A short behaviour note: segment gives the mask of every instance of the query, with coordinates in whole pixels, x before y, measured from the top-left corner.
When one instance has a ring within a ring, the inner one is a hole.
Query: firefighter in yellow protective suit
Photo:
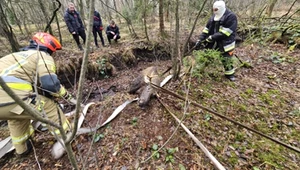
[[[46,117],[50,120],[59,124],[59,120],[62,120],[61,124],[66,131],[71,127],[65,116],[57,104],[54,99],[58,97],[62,97],[69,100],[71,96],[60,83],[56,74],[55,73],[56,69],[54,61],[51,55],[57,50],[61,50],[61,45],[57,39],[48,33],[39,32],[34,35],[29,46],[23,49],[23,51],[10,54],[1,58],[0,61],[0,73],[1,77],[10,88],[22,99],[29,105],[34,108],[44,117]],[[33,118],[20,107],[0,86],[0,120],[8,120],[8,125],[14,148],[15,147],[17,155],[27,155],[32,149],[30,138],[35,133],[30,121],[35,118]],[[60,135],[59,130],[52,127],[47,128],[54,134]]]

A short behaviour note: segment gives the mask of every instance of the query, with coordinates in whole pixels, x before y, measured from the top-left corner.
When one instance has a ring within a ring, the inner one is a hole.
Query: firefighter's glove
[[[68,92],[66,92],[65,95],[62,96],[62,98],[63,98],[68,101],[69,101],[73,98],[71,94]]]
[[[209,43],[212,43],[213,41],[211,34],[205,41]]]
[[[60,96],[61,97],[66,100],[69,101],[72,99],[72,96],[62,85],[59,92]]]
[[[201,44],[201,40],[200,39],[198,40],[197,41],[195,45],[196,48],[200,48]]]

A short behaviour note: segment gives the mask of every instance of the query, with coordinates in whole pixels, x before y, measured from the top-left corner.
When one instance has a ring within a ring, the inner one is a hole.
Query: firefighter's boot
[[[33,139],[32,141],[30,137],[29,139],[27,139],[25,143],[22,145],[24,145],[23,147],[24,149],[23,150],[25,151],[21,152],[19,148],[19,150],[16,149],[16,153],[17,157],[24,157],[31,153],[31,152],[33,149]]]

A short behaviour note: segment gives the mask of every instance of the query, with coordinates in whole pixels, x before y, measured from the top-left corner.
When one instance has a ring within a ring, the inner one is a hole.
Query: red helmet
[[[52,51],[53,52],[57,51],[55,50],[60,50],[62,48],[60,42],[53,36],[47,33],[41,32],[39,32],[35,34],[32,39],[38,44],[46,47]]]

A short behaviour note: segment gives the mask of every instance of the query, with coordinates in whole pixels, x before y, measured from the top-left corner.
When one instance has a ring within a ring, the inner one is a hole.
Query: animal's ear
[[[150,77],[147,75],[145,75],[144,78],[144,82],[148,84],[149,83],[151,82],[151,77]]]

